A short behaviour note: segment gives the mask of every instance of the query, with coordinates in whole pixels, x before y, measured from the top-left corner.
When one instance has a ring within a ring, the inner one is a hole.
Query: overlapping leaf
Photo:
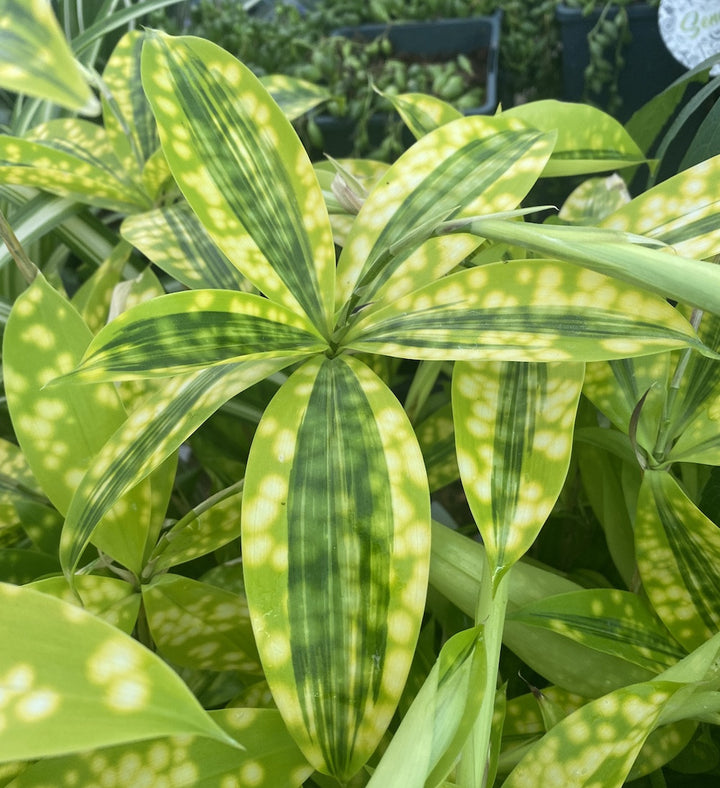
[[[672,247],[677,254],[700,259],[709,257],[720,252],[720,231],[719,227],[720,203],[714,186],[720,176],[720,156],[714,156],[667,179],[637,197],[629,203],[613,213],[602,222],[602,226],[620,231],[642,233]]]
[[[519,105],[503,112],[504,117],[518,118],[530,126],[542,131],[557,130],[557,141],[548,165],[543,173],[544,177],[602,172],[636,165],[646,161],[643,153],[632,138],[618,121],[606,113],[589,105],[559,102],[554,100],[542,100]]]
[[[143,84],[157,121],[164,152],[178,185],[213,239],[238,269],[270,298],[307,315],[319,331],[327,336],[332,310],[335,255],[327,212],[312,166],[291,125],[253,74],[225,51],[207,41],[191,38],[172,38],[157,33],[144,44],[142,60]]]
[[[322,351],[328,346],[306,319],[289,309],[256,295],[223,290],[197,290],[169,294],[138,305],[128,310],[107,325],[90,344],[83,360],[72,376],[86,380],[98,380],[161,377],[216,365],[255,359],[300,356]]]
[[[248,460],[243,501],[243,561],[250,612],[265,673],[282,716],[307,757],[320,770],[348,780],[371,755],[390,720],[410,666],[423,612],[429,557],[429,499],[422,458],[406,415],[391,393],[361,362],[346,356],[309,360],[285,383],[262,416]]]
[[[646,471],[640,491],[635,526],[636,555],[644,589],[655,611],[676,639],[688,649],[695,648],[717,632],[720,620],[720,530],[690,500],[670,474],[663,471]]]
[[[1,584],[0,620],[5,637],[0,657],[0,684],[3,688],[3,735],[0,741],[0,762],[27,760],[166,735],[194,734],[208,737],[232,746],[232,739],[213,722],[178,676],[156,656],[122,632],[83,610],[37,591]]]
[[[179,282],[192,289],[213,288],[232,290],[248,290],[247,281],[212,241],[206,230],[186,203],[182,201],[169,206],[131,216],[122,223],[121,232],[124,237],[144,254],[156,265]]]
[[[452,274],[386,306],[369,307],[358,314],[357,321],[342,340],[351,349],[407,358],[464,360],[476,358],[519,361],[595,360],[653,353],[687,344],[702,347],[689,323],[662,299],[605,276],[558,261],[522,260],[487,265]]]
[[[440,126],[462,117],[462,113],[450,104],[436,97],[421,93],[410,93],[395,95],[382,93],[383,97],[390,102],[406,124],[417,140]]]
[[[406,260],[435,230],[440,223],[461,215],[470,215],[514,209],[533,185],[552,151],[554,134],[535,131],[517,120],[476,116],[460,119],[439,128],[416,143],[395,163],[369,195],[355,221],[339,260],[337,306],[348,313],[357,307],[374,301],[377,294],[393,274],[397,276],[393,288],[385,297],[389,299],[397,298],[433,280],[450,269],[438,270],[437,265],[413,265]]]
[[[289,120],[294,120],[328,100],[331,96],[326,88],[301,79],[295,78],[282,74],[269,74],[259,79]]]

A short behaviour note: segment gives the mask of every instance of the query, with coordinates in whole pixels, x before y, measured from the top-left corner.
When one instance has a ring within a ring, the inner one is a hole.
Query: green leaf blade
[[[396,400],[364,365],[349,357],[308,361],[283,387],[263,415],[248,461],[245,489],[259,492],[244,496],[242,517],[246,589],[260,654],[272,692],[285,721],[308,759],[321,770],[346,780],[359,769],[372,752],[390,720],[409,668],[423,610],[429,559],[429,501],[422,459],[407,419]]]
[[[335,256],[328,216],[312,166],[289,122],[253,74],[230,55],[209,42],[191,38],[173,38],[157,34],[144,45],[142,70],[144,86],[158,123],[163,149],[173,174],[190,205],[228,258],[268,297],[305,314],[322,333],[329,333],[335,271]]]

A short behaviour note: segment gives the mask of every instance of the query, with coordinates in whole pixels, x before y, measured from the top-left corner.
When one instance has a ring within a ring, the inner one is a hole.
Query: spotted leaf
[[[469,363],[456,364],[453,375],[452,404],[459,471],[468,501],[483,539],[492,573],[503,573],[529,549],[554,506],[564,483],[570,460],[574,422],[584,374],[584,364],[547,364],[500,362]]]
[[[160,576],[142,588],[142,596],[150,631],[159,653],[173,664],[206,670],[223,671],[231,670],[256,676],[262,673],[249,619],[247,604],[242,595],[185,577],[168,573]]]
[[[354,223],[339,260],[337,306],[349,313],[358,306],[374,301],[377,294],[394,273],[395,279],[392,289],[385,297],[396,298],[433,280],[457,265],[454,261],[442,268],[443,256],[436,254],[433,266],[412,264],[408,259],[422,243],[432,236],[440,223],[457,217],[515,209],[533,184],[551,153],[554,135],[538,132],[515,120],[475,116],[460,119],[439,128],[416,143],[394,164],[370,193]],[[451,250],[454,244],[446,238],[446,247]]]
[[[257,295],[221,290],[201,290],[173,293],[141,303],[123,313],[104,328],[90,344],[83,360],[72,376],[84,380],[125,379],[163,377],[196,369],[260,358],[303,356],[323,350],[328,346],[307,321],[296,313]]]
[[[5,89],[48,100],[72,110],[92,115],[98,113],[99,105],[89,87],[84,73],[75,59],[54,14],[51,4],[41,0],[3,0],[0,27],[0,84]]]
[[[720,628],[720,533],[717,526],[704,515],[687,496],[669,473],[662,471],[646,471],[641,485],[635,522],[635,538],[638,567],[644,588],[656,613],[677,640],[688,649],[696,648]]]
[[[210,718],[228,734],[243,741],[245,750],[203,737],[170,737],[105,748],[77,755],[45,759],[31,766],[12,783],[12,788],[36,788],[40,785],[52,784],[56,788],[74,788],[77,784],[87,788],[105,788],[109,783],[115,788],[136,788],[143,785],[170,786],[177,788],[299,788],[314,770],[307,763],[288,733],[278,712],[272,709],[230,708],[209,712]]]
[[[192,734],[209,737],[232,745],[233,740],[214,723],[176,674],[155,655],[119,630],[79,608],[33,590],[0,583],[0,620],[5,637],[0,659],[3,734],[0,738],[0,761],[28,760],[167,735]]]
[[[357,772],[372,753],[390,721],[409,671],[424,606],[430,549],[429,497],[422,457],[404,411],[381,381],[355,358],[343,356],[310,360],[291,376],[268,406],[260,423],[248,458],[242,518],[243,561],[247,596],[261,660],[276,703],[297,742],[313,766],[344,781]]]
[[[590,105],[558,102],[553,99],[526,103],[504,111],[502,116],[516,118],[539,130],[557,132],[557,141],[547,166],[543,173],[545,177],[610,171],[640,164],[646,161],[641,150],[620,123],[608,114]]]
[[[325,87],[300,79],[281,74],[270,74],[260,78],[260,81],[289,120],[294,120],[298,118],[331,98],[331,93]]]
[[[687,345],[704,348],[685,318],[660,298],[610,278],[559,261],[539,260],[517,260],[460,271],[430,284],[386,306],[370,306],[361,312],[341,342],[351,349],[406,358],[456,360],[483,358],[491,360],[524,361],[593,360],[650,354]]]
[[[440,126],[462,117],[462,113],[450,104],[436,97],[421,93],[410,93],[395,95],[381,93],[385,99],[389,101],[397,111],[416,139],[420,138]]]
[[[69,574],[74,571],[85,547],[105,514],[117,499],[147,476],[178,448],[188,436],[220,406],[234,395],[287,365],[290,359],[277,359],[225,365],[175,377],[145,399],[130,413],[126,422],[117,430],[94,458],[91,466],[78,485],[68,509],[60,546],[60,558],[65,572]]]
[[[720,252],[720,232],[718,220],[720,212],[720,200],[714,187],[720,174],[720,156],[714,156],[667,179],[642,194],[610,215],[602,222],[602,226],[612,229],[643,234],[670,246],[678,254],[699,259],[707,258]]]
[[[329,333],[335,273],[335,254],[327,212],[312,166],[289,122],[251,71],[221,48],[196,38],[173,38],[157,33],[144,44],[142,63],[143,84],[158,123],[163,150],[178,185],[210,235],[236,267],[269,298],[307,315],[321,333]]]
[[[248,282],[217,247],[188,205],[182,201],[172,205],[128,217],[121,225],[121,234],[160,268],[182,284],[192,289],[213,288],[232,290],[248,290]]]

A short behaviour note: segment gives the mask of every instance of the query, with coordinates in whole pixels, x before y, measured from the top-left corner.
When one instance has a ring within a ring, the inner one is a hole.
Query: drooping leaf
[[[554,135],[534,131],[518,121],[494,117],[473,116],[460,119],[441,127],[419,140],[395,163],[369,195],[355,221],[338,262],[337,307],[350,312],[358,306],[375,300],[375,295],[394,273],[397,281],[385,298],[394,299],[435,279],[456,265],[438,271],[442,258],[430,269],[417,268],[406,260],[425,241],[432,236],[440,223],[463,215],[467,216],[514,209],[528,192],[544,166],[552,149]]]
[[[174,176],[185,197],[219,247],[239,270],[270,298],[307,315],[321,334],[329,333],[335,274],[335,255],[327,212],[311,163],[291,125],[251,71],[219,47],[196,38],[173,38],[157,33],[143,45],[143,84],[157,121],[164,152]]]
[[[351,349],[405,358],[462,360],[478,358],[512,361],[596,360],[654,353],[687,345],[703,347],[685,318],[660,298],[610,278],[559,261],[537,260],[516,260],[461,271],[430,284],[386,306],[370,306],[357,314],[355,321],[341,342]]]
[[[635,525],[635,535],[637,562],[644,589],[657,614],[676,639],[689,650],[697,647],[717,631],[720,623],[720,530],[689,499],[672,476],[664,471],[646,471],[641,486]]]
[[[104,785],[111,781],[114,788],[136,788],[144,784],[155,786],[171,785],[177,788],[299,788],[313,771],[289,735],[278,712],[273,709],[229,708],[210,712],[209,717],[231,736],[243,741],[244,750],[204,737],[170,737],[105,748],[77,755],[46,759],[32,765],[12,784],[12,788],[35,788],[42,784],[51,784],[69,788],[73,781],[87,788]]]
[[[92,115],[99,111],[99,104],[89,88],[86,78],[75,59],[54,14],[51,4],[42,0],[3,0],[0,4],[0,85],[5,89],[48,100],[72,110]]]
[[[90,344],[83,360],[71,377],[83,380],[99,380],[162,377],[212,366],[262,358],[303,356],[326,349],[327,345],[306,319],[291,310],[258,295],[222,290],[199,290],[173,293],[139,304],[125,312],[106,326]]]
[[[5,724],[0,742],[0,761],[28,760],[167,735],[195,734],[232,744],[232,739],[213,722],[178,676],[156,656],[119,630],[79,608],[33,590],[2,584],[0,588],[0,612],[4,641],[0,656],[0,684],[3,688],[3,716]]]
[[[121,226],[121,234],[160,268],[181,283],[192,289],[215,288],[230,290],[248,290],[247,281],[211,240],[206,230],[186,203],[182,202],[128,217]]]
[[[66,573],[72,572],[102,517],[119,497],[147,476],[181,445],[183,441],[219,407],[234,395],[286,366],[291,360],[285,358],[225,365],[175,377],[155,393],[149,396],[129,415],[127,420],[107,442],[79,484],[68,510],[60,548],[60,559]]]
[[[142,596],[150,631],[159,653],[173,664],[206,670],[223,671],[230,670],[252,675],[263,675],[253,636],[246,602],[243,596],[196,580],[168,573],[160,576],[142,587]]]
[[[608,171],[639,164],[645,162],[645,157],[635,142],[619,122],[605,112],[589,105],[559,102],[554,100],[542,100],[530,102],[510,108],[501,114],[505,117],[518,118],[528,125],[542,131],[557,131],[557,140],[552,155],[544,172],[544,177],[574,175]]]
[[[387,388],[359,361],[349,356],[311,359],[291,376],[268,406],[259,425],[248,459],[242,517],[243,560],[247,596],[258,646],[267,679],[286,724],[310,762],[324,772],[346,780],[366,762],[389,723],[409,669],[423,611],[429,559],[429,499],[422,457],[406,415]]]
[[[714,187],[720,174],[720,156],[716,156],[679,173],[648,190],[611,214],[602,222],[602,226],[621,231],[641,233],[669,245],[678,255],[700,259],[707,258],[720,251],[720,200]]]
[[[492,573],[502,573],[519,559],[531,546],[554,506],[565,481],[570,460],[574,422],[584,374],[584,365],[575,363],[540,364],[509,362],[462,363],[455,364],[453,376],[452,405],[459,470],[466,496],[484,543]]]

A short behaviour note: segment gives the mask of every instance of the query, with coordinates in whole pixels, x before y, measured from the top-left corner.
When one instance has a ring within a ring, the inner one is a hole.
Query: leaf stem
[[[2,211],[0,211],[0,236],[5,243],[18,268],[28,284],[32,283],[39,272],[39,268],[32,262],[20,243]]]

